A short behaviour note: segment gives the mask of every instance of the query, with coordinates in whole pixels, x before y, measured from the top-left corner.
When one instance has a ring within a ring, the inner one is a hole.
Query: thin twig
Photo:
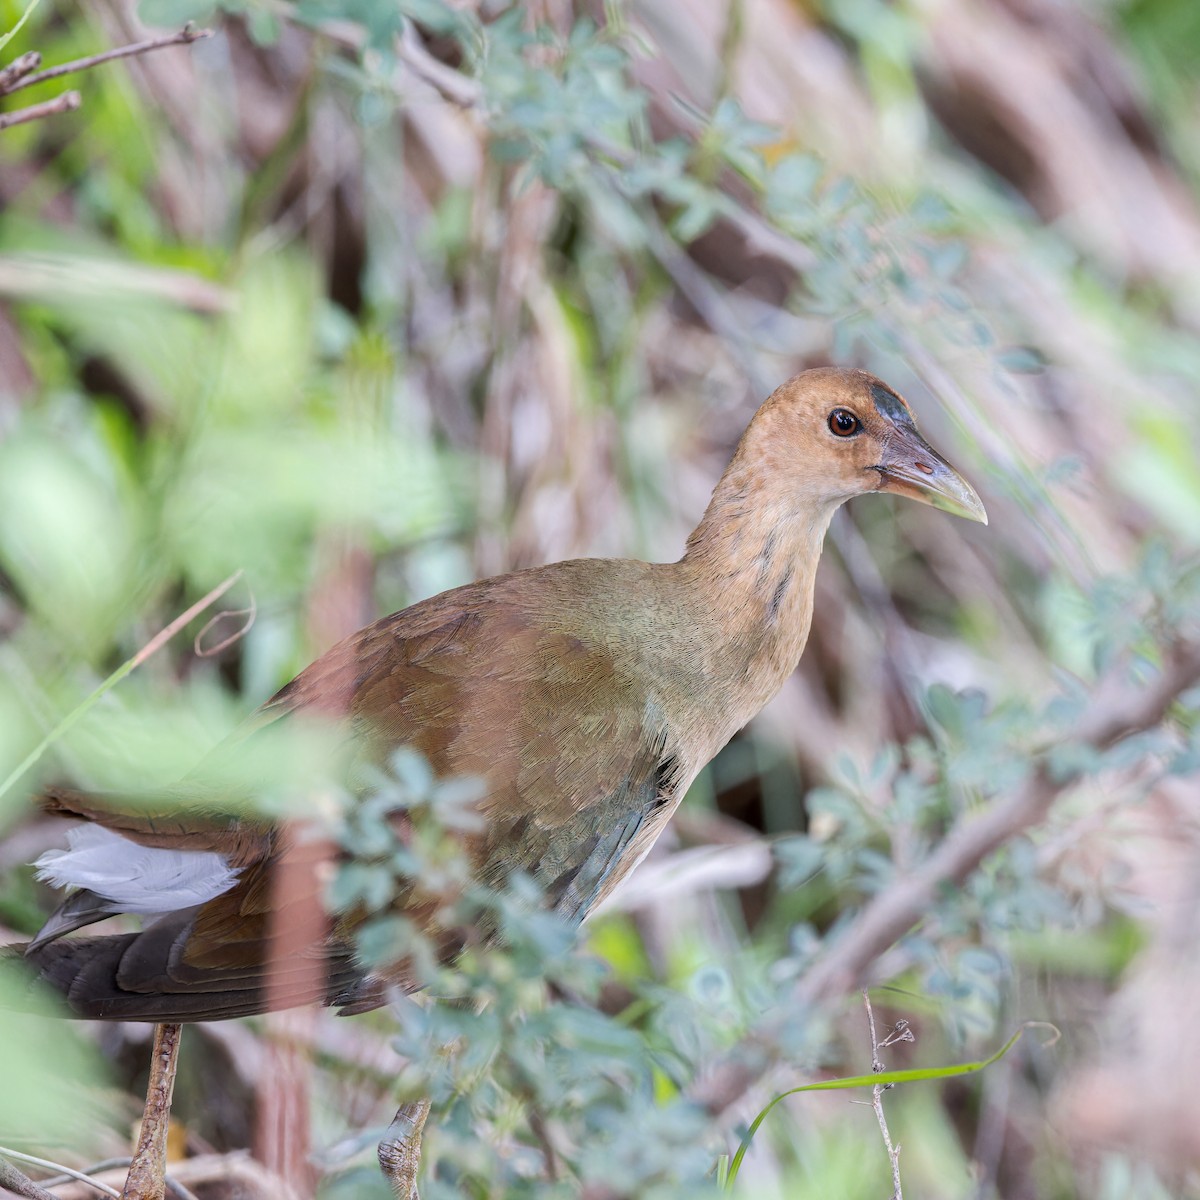
[[[173,45],[188,44],[211,37],[214,31],[207,29],[196,29],[190,21],[183,29],[172,34],[127,45],[58,65],[36,73],[24,76],[6,89],[10,94],[30,86],[69,74],[86,70],[109,61],[141,54]]]
[[[89,1177],[83,1173],[57,1163],[30,1155],[0,1147],[0,1154],[13,1158],[31,1165],[54,1171],[90,1186],[104,1194],[119,1199],[119,1193],[108,1185]],[[32,1184],[36,1191],[18,1191],[18,1195],[27,1195],[39,1200],[50,1194],[31,1180],[26,1180],[27,1184]],[[5,1179],[4,1173],[0,1169],[0,1183],[11,1190],[18,1190]]]
[[[0,69],[0,96],[14,89],[15,84],[37,69],[41,64],[42,59],[40,53],[36,51],[30,51],[23,54],[6,66]]]
[[[872,1090],[872,1103],[885,1145],[891,1166],[893,1185],[893,1193],[892,1200],[903,1200],[899,1163],[900,1145],[893,1144],[882,1103],[882,1095],[886,1089],[883,1084],[876,1084]],[[868,1019],[872,1052],[872,1072],[880,1075],[884,1070],[884,1065],[879,1056],[880,1042],[878,1041],[874,1016],[868,990],[865,986],[861,991]],[[906,1030],[909,1041],[912,1035]]]
[[[80,92],[72,90],[64,93],[50,100],[42,102],[8,113],[0,113],[0,130],[78,109],[81,103]]]
[[[546,1120],[538,1107],[532,1107],[529,1111],[529,1125],[541,1147],[547,1180],[552,1183],[557,1183],[561,1176],[558,1156]]]
[[[196,1194],[175,1179],[168,1173],[165,1178],[166,1197],[172,1197],[176,1200],[198,1200]]]
[[[227,312],[234,306],[231,294],[219,285],[182,270],[125,263],[97,257],[46,253],[19,252],[0,255],[0,296],[35,300],[48,296],[101,303],[126,296],[154,301],[161,301],[205,314]]]
[[[175,1179],[168,1173],[165,1177],[165,1188],[167,1197],[172,1197],[176,1200],[198,1200],[196,1194]]]

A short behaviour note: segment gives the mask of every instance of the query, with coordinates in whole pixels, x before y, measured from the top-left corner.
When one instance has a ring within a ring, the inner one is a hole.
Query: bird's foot
[[[422,1132],[431,1107],[430,1100],[417,1100],[401,1106],[379,1145],[378,1158],[383,1174],[388,1180],[398,1200],[418,1200],[417,1181],[421,1155]]]

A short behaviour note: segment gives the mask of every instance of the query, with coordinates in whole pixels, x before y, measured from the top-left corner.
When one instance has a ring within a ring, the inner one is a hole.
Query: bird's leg
[[[157,1024],[154,1031],[152,1058],[144,1111],[137,1147],[120,1200],[164,1200],[166,1188],[166,1145],[181,1029],[180,1024]]]
[[[418,1200],[417,1179],[420,1162],[422,1133],[432,1104],[427,1098],[403,1104],[398,1110],[378,1148],[378,1158],[383,1173],[391,1185],[397,1200]]]

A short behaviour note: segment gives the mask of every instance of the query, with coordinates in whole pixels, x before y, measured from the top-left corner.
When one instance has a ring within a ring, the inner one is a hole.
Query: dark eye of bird
[[[831,412],[828,419],[828,425],[831,432],[840,437],[851,437],[862,428],[861,423],[854,413],[844,408],[838,408]]]

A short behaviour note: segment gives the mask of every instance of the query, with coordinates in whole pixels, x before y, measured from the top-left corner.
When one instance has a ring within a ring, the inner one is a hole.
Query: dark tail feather
[[[28,1011],[46,1011],[45,988],[64,999],[71,1017],[96,1020],[126,1020],[156,1022],[198,1022],[261,1014],[268,1009],[265,971],[250,978],[228,980],[224,988],[136,991],[125,990],[118,981],[123,960],[141,934],[132,933],[103,937],[62,939],[32,950],[26,943],[0,948],[0,964],[24,967],[31,980],[28,992],[15,998],[16,1005]],[[361,979],[362,971],[345,956],[329,962],[325,988],[314,991],[310,970],[286,971],[272,980],[270,1007],[281,1008],[330,1002]],[[288,992],[289,975],[298,976],[296,990]]]
[[[141,1020],[157,1022],[188,1022],[254,1014],[264,1011],[264,1000],[262,987],[234,988],[222,994],[207,992],[146,993],[124,991],[116,981],[122,959],[140,934],[131,933],[107,937],[77,938],[49,942],[37,950],[23,944],[4,948],[4,958],[20,958],[32,981],[21,1007],[45,1011],[46,990],[57,994],[67,1005],[69,1017],[99,1020]]]

